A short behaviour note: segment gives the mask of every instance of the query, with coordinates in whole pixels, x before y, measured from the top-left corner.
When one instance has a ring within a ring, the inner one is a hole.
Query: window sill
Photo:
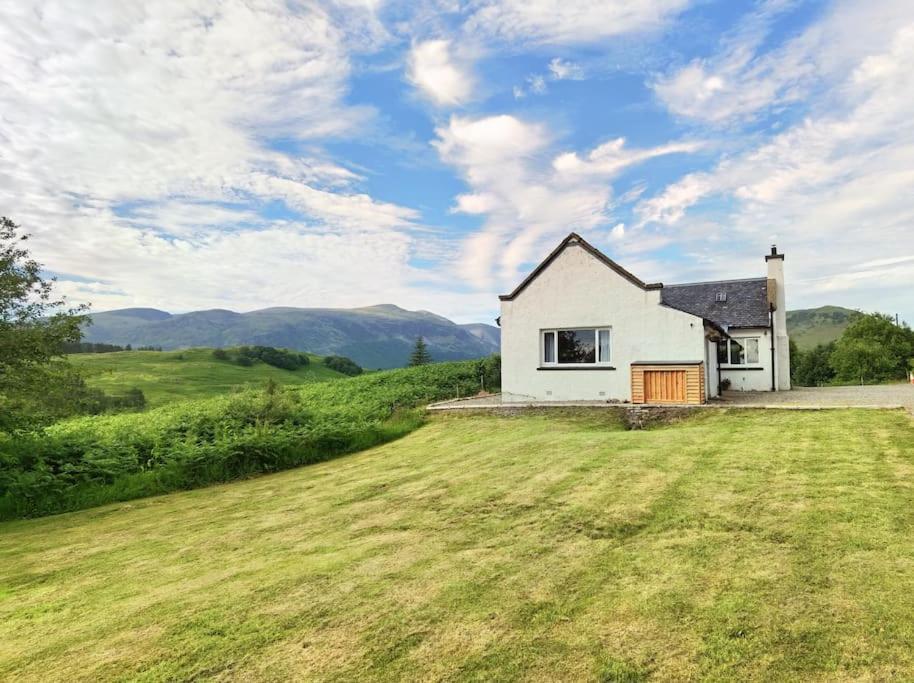
[[[582,365],[578,366],[541,366],[536,369],[539,371],[562,371],[566,370],[573,371],[613,371],[617,369],[611,366],[603,365]]]
[[[720,371],[762,371],[766,369],[761,366],[748,366],[731,365],[727,366],[720,366]]]

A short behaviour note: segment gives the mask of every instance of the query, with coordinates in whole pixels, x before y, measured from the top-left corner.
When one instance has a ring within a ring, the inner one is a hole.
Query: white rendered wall
[[[579,246],[570,245],[512,301],[502,301],[501,309],[502,392],[504,400],[631,400],[631,379],[630,364],[635,361],[703,361],[705,357],[705,340],[702,318],[660,305],[660,290],[645,291],[620,275]],[[616,370],[580,369],[541,370],[541,330],[580,327],[611,327],[611,365]]]
[[[721,364],[721,379],[729,379],[731,383],[730,389],[741,391],[770,391],[772,383],[771,364],[771,333],[766,327],[756,329],[730,329],[728,334],[735,339],[755,337],[759,338],[759,362],[746,366]]]

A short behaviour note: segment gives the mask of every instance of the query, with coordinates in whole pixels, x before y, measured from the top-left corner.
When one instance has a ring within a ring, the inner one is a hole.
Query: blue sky
[[[683,0],[418,0],[101,2],[89,17],[78,0],[7,4],[0,13],[0,209],[34,234],[33,249],[71,299],[102,309],[146,305],[176,311],[218,307],[244,311],[275,305],[344,307],[388,303],[436,312],[462,322],[493,320],[499,294],[509,290],[570,231],[577,231],[644,280],[676,282],[763,275],[763,255],[773,241],[786,253],[790,308],[837,304],[914,316],[914,9],[909,0],[720,2]]]

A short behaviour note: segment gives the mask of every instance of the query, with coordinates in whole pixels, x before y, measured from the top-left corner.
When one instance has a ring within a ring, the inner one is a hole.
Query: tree
[[[914,332],[905,324],[896,324],[891,316],[879,313],[856,315],[836,343],[830,361],[838,380],[863,384],[905,378],[908,360],[914,353]]]
[[[409,358],[408,366],[413,367],[428,364],[432,362],[432,358],[428,351],[427,346],[423,338],[420,335],[416,340],[413,350]]]
[[[62,375],[64,346],[81,340],[81,327],[86,321],[87,306],[68,308],[64,298],[54,298],[53,281],[41,277],[42,266],[32,258],[25,244],[29,236],[21,233],[18,225],[8,218],[0,216],[0,431],[30,427],[37,419],[27,407],[46,393],[53,393],[55,378]]]
[[[331,355],[324,358],[323,362],[326,367],[349,376],[356,376],[362,374],[363,369],[353,361],[347,357]]]
[[[831,356],[835,348],[835,343],[831,342],[827,344],[819,344],[813,349],[806,352],[798,352],[796,361],[792,361],[791,370],[796,384],[800,386],[821,386],[829,383],[835,378],[835,372],[831,364]]]

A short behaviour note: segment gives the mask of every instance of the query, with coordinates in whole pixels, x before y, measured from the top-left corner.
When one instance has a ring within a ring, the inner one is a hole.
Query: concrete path
[[[914,413],[914,384],[892,384],[873,386],[812,387],[800,387],[787,392],[739,392],[729,391],[724,393],[724,399],[719,403],[731,406],[739,406],[806,407],[903,407]]]

